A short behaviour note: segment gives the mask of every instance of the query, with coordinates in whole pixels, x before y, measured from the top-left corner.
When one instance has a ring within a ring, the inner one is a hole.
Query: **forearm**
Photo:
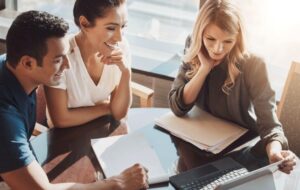
[[[30,190],[34,189],[39,190],[54,190],[52,189],[59,190],[109,190],[115,190],[119,189],[117,185],[114,181],[103,180],[92,183],[87,184],[73,183],[72,182],[68,183],[58,183],[54,184],[49,182],[46,175],[41,178],[40,176],[39,181],[31,181],[31,183],[22,183],[22,185],[18,184],[14,182],[9,184],[10,187],[15,190]]]
[[[86,184],[70,183],[61,183],[57,184],[50,184],[47,189],[48,190],[53,190],[51,189],[60,190],[79,190],[83,189],[90,190],[94,190],[99,189],[96,185],[92,184]]]
[[[73,183],[58,183],[56,184],[50,183],[46,174],[40,165],[35,161],[26,166],[22,168],[5,173],[0,174],[0,175],[8,185],[11,189],[18,190],[55,190],[83,190],[81,189],[90,190],[107,190],[118,189],[118,184],[113,180],[102,180],[87,184]]]
[[[52,189],[59,190],[96,190],[116,190],[118,189],[117,186],[114,181],[108,180],[101,180],[96,182],[88,184],[70,183],[64,183],[54,184],[50,184],[49,189],[50,190],[54,190]]]
[[[102,116],[111,114],[110,107],[108,103],[104,103],[98,105],[86,107],[70,108],[69,108],[62,113],[54,113],[51,117],[54,126],[63,128],[75,126],[83,124]]]
[[[185,104],[189,104],[193,103],[196,99],[205,81],[206,77],[208,73],[208,72],[200,67],[196,74],[185,86],[183,92],[183,99]]]
[[[112,114],[114,117],[114,118],[118,120],[126,116],[129,107],[130,107],[132,99],[132,95],[130,83],[131,79],[131,74],[130,70],[127,70],[122,72],[122,76],[121,77],[120,82],[117,88],[113,94],[113,96],[111,102],[111,108]]]

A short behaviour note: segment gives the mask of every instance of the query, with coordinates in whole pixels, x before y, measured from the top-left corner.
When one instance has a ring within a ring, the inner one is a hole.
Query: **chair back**
[[[284,131],[289,143],[290,150],[294,152],[299,158],[300,156],[300,101],[300,63],[293,62],[290,68],[289,73],[287,79],[285,83],[283,93],[280,102],[278,106],[277,115],[283,126]]]

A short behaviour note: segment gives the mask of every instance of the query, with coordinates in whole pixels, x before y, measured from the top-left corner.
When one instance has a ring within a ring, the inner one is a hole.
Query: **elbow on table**
[[[128,113],[128,109],[127,109],[123,111],[113,111],[112,114],[115,120],[120,120],[125,117],[126,117],[127,113]]]
[[[169,101],[169,106],[171,110],[176,116],[181,117],[185,115],[186,115],[187,112],[186,111],[182,111],[179,107],[176,102],[173,102]]]
[[[173,109],[171,109],[174,114],[178,117],[182,117],[186,115],[186,112],[180,111]]]

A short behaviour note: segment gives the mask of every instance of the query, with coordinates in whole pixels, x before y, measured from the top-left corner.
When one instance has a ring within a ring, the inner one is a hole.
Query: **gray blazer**
[[[243,60],[239,61],[239,68],[241,72],[228,96],[222,90],[222,86],[227,76],[227,63],[224,62],[214,68],[208,75],[201,90],[196,99],[192,104],[186,105],[183,100],[183,90],[185,85],[189,80],[184,76],[189,69],[189,65],[183,62],[169,94],[169,104],[172,111],[178,116],[184,116],[195,105],[205,110],[213,115],[230,121],[238,124],[248,129],[256,132],[260,136],[261,140],[256,144],[252,150],[258,156],[266,156],[266,145],[271,141],[275,140],[280,142],[284,149],[288,149],[287,139],[284,135],[282,127],[277,117],[276,113],[275,94],[270,85],[268,78],[265,64],[263,60],[253,55],[249,55]],[[189,46],[189,40],[187,40],[186,48]]]

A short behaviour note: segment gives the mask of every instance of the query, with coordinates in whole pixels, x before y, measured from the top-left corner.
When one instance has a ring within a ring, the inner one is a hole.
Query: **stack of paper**
[[[155,124],[165,129],[175,136],[176,136],[194,145],[199,148],[216,154],[220,152],[248,131],[246,129],[235,124],[221,119],[213,116],[206,112],[198,108],[194,107],[187,115],[183,117],[179,117],[175,116],[172,112],[170,112],[155,120]]]
[[[91,143],[93,149],[102,168],[104,173],[107,178],[112,176],[119,175],[123,171],[129,167],[137,163],[141,164],[148,169],[148,178],[149,184],[159,183],[168,181],[169,177],[165,171],[162,167],[159,159],[156,153],[150,145],[144,135],[140,133],[132,133],[132,134],[116,136],[109,137],[97,139],[92,139]]]

